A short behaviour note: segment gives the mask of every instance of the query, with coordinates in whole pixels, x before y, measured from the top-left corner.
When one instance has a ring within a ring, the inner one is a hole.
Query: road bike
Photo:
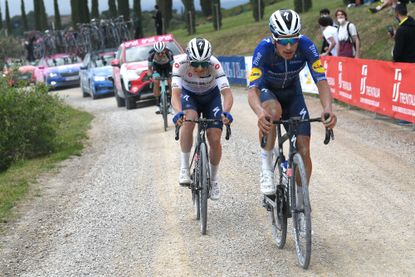
[[[210,196],[211,185],[210,180],[210,169],[209,164],[208,149],[206,141],[206,133],[209,123],[222,122],[221,120],[213,119],[206,119],[202,117],[196,120],[187,119],[183,122],[192,122],[198,124],[198,128],[196,142],[190,167],[191,171],[191,182],[189,186],[192,194],[192,200],[195,210],[196,219],[200,221],[200,230],[202,235],[206,235],[207,225],[207,201]],[[229,140],[231,133],[230,125],[226,125],[226,140]],[[179,140],[179,132],[180,126],[176,126],[175,136],[175,140]]]
[[[274,159],[274,176],[278,183],[275,194],[269,195],[264,195],[263,202],[263,206],[269,211],[272,227],[272,232],[278,248],[281,249],[285,246],[287,231],[287,218],[292,218],[293,226],[293,233],[295,242],[297,259],[302,268],[307,269],[310,263],[312,235],[311,222],[311,210],[308,187],[308,180],[303,160],[296,147],[297,127],[301,124],[307,122],[322,122],[321,118],[303,119],[300,117],[292,117],[286,120],[278,120],[271,122],[277,126],[277,145],[274,149],[273,153]],[[326,128],[326,134],[324,144],[328,144],[330,139],[334,139],[334,134],[332,129]],[[283,152],[283,144],[289,140],[289,144],[288,161]],[[283,135],[281,135],[281,125],[286,126],[288,131]],[[265,148],[267,137],[262,136],[261,146]],[[326,113],[325,117],[327,120],[328,116]]]

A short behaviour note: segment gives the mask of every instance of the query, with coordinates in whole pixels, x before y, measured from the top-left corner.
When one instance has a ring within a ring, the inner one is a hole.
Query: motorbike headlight
[[[49,75],[49,77],[54,78],[52,77],[56,77],[59,75],[57,73],[51,72],[47,75]]]
[[[103,76],[94,76],[94,81],[105,81],[106,78]]]

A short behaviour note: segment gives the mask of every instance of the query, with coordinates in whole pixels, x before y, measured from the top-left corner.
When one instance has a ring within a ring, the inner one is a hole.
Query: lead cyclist
[[[220,191],[218,179],[218,170],[222,153],[221,140],[221,136],[223,124],[230,124],[233,120],[232,115],[230,113],[233,103],[233,98],[229,83],[221,64],[216,57],[212,56],[212,47],[209,41],[203,38],[193,38],[188,44],[186,51],[187,55],[174,63],[173,69],[172,88],[172,106],[176,113],[172,121],[177,125],[182,125],[180,137],[181,155],[181,166],[179,180],[180,185],[186,186],[190,184],[189,162],[190,154],[193,142],[193,131],[195,124],[191,122],[184,122],[184,119],[197,119],[201,112],[207,119],[216,119],[219,121],[208,124],[207,136],[209,147],[211,190],[210,198],[213,200],[218,200],[220,196]],[[222,106],[221,94],[223,98],[224,105]]]
[[[309,114],[304,99],[299,78],[299,73],[307,64],[318,89],[323,110],[321,115],[324,125],[329,128],[333,128],[337,120],[335,115],[332,111],[332,99],[329,86],[326,79],[324,67],[322,66],[316,46],[308,37],[300,34],[301,26],[300,17],[295,11],[287,9],[274,11],[269,20],[269,28],[271,32],[271,36],[264,39],[259,43],[254,52],[251,74],[249,78],[248,102],[258,118],[259,136],[268,135],[267,145],[262,150],[262,169],[260,181],[261,192],[266,195],[274,194],[276,190],[273,171],[273,152],[276,136],[276,126],[271,124],[271,120],[287,119],[296,116],[309,119]],[[299,126],[296,140],[298,151],[302,157],[305,165],[308,179],[311,177],[312,165],[310,154],[310,123],[304,123]],[[302,203],[302,194],[299,188],[299,203]],[[324,113],[329,113],[329,119],[324,119]]]

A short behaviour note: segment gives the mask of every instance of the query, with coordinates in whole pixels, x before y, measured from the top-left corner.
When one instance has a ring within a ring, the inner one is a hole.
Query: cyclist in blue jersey
[[[299,116],[303,118],[310,118],[304,99],[299,78],[299,73],[307,63],[318,90],[321,103],[323,108],[322,117],[325,126],[333,129],[337,120],[332,110],[332,99],[329,86],[326,79],[324,67],[322,66],[316,46],[308,37],[300,34],[301,24],[299,15],[294,10],[284,9],[275,11],[270,17],[269,26],[272,35],[264,39],[257,45],[253,55],[252,69],[249,79],[249,87],[248,100],[251,107],[258,117],[258,123],[260,139],[264,135],[268,136],[267,145],[262,150],[262,171],[260,181],[261,193],[268,195],[275,193],[276,188],[274,180],[272,157],[276,136],[276,130],[275,125],[271,124],[271,120],[287,119],[294,116]],[[310,155],[310,123],[304,123],[299,126],[296,141],[298,150],[304,161],[308,177],[310,178],[312,167]],[[330,115],[328,119],[323,118],[324,112]]]

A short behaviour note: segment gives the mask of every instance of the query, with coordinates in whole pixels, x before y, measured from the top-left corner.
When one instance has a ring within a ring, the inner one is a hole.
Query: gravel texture
[[[201,236],[193,214],[190,191],[178,186],[179,145],[174,139],[174,129],[163,132],[161,116],[155,115],[153,106],[127,111],[123,108],[117,108],[113,97],[96,100],[82,98],[80,88],[59,91],[71,105],[89,111],[95,115],[88,144],[82,155],[63,162],[56,171],[43,176],[33,186],[37,196],[19,204],[15,211],[16,219],[2,225],[3,232],[0,238],[0,276],[358,276],[415,276],[415,225],[412,217],[415,207],[415,132],[408,127],[398,126],[387,120],[374,118],[371,114],[335,106],[339,121],[335,131],[335,140],[326,147],[323,143],[324,129],[319,125],[313,126],[312,154],[314,165],[310,191],[313,210],[313,249],[310,267],[306,272],[297,265],[291,229],[288,235],[286,247],[282,250],[277,249],[273,240],[267,213],[262,206],[258,183],[260,165],[256,118],[247,103],[246,91],[242,88],[234,88],[235,102],[233,112],[235,120],[230,141],[223,140],[224,152],[220,172],[222,198],[218,202],[209,201],[207,236]],[[318,117],[321,109],[318,98],[307,97],[310,113]]]

